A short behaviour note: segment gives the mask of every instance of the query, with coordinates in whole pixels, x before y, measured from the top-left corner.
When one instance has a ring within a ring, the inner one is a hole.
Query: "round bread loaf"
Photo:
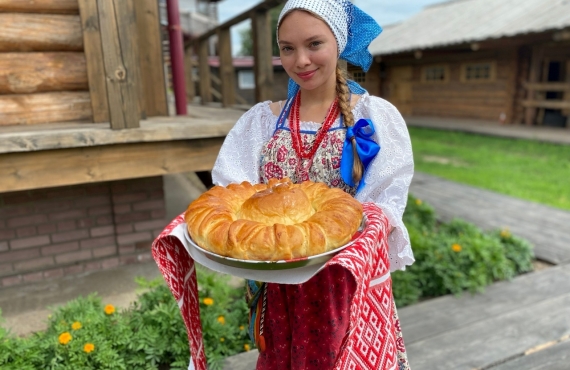
[[[218,255],[247,260],[268,261],[287,260],[315,255],[335,249],[349,242],[361,223],[363,214],[362,204],[340,189],[330,188],[325,184],[307,181],[300,184],[294,184],[288,179],[279,180],[273,179],[267,184],[252,185],[248,182],[230,185],[226,187],[216,186],[204,193],[190,204],[185,215],[190,237],[197,245]]]

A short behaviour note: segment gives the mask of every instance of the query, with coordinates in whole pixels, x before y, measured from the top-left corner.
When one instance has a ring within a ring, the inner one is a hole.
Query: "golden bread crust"
[[[237,184],[231,184],[226,187],[216,186],[204,193],[190,204],[185,214],[185,218],[190,236],[197,245],[216,254],[244,260],[273,261],[307,257],[335,249],[347,243],[360,225],[363,213],[362,204],[340,189],[330,188],[325,184],[307,181],[300,184],[292,184],[289,179],[278,180],[273,179],[267,184],[252,185],[248,182]]]

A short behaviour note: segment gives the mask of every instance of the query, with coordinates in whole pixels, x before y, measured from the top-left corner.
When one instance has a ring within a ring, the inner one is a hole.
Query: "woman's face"
[[[309,90],[326,87],[334,87],[336,83],[337,45],[334,35],[326,23],[307,12],[296,10],[288,14],[281,22],[278,32],[281,62],[286,72],[302,89]]]

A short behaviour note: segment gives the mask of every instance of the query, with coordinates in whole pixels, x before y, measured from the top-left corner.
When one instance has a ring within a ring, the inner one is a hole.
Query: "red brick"
[[[29,192],[15,192],[13,193],[4,194],[3,196],[4,204],[7,205],[11,205],[27,203],[31,201],[32,200],[28,193]]]
[[[135,211],[148,210],[160,210],[165,208],[164,200],[162,199],[158,199],[160,200],[152,200],[133,204],[133,210]]]
[[[102,236],[113,235],[115,232],[115,228],[112,224],[108,226],[96,227],[90,229],[90,233],[92,237],[97,237]]]
[[[34,272],[36,273],[31,273],[23,275],[23,278],[24,282],[35,282],[40,281],[44,278],[42,272]]]
[[[38,234],[49,234],[53,233],[57,231],[57,225],[54,223],[47,223],[49,224],[45,224],[37,226],[37,230]]]
[[[152,243],[152,241],[146,241],[142,242],[139,242],[135,243],[135,248],[137,251],[138,252],[142,250],[150,250]]]
[[[117,243],[120,245],[124,245],[138,242],[143,241],[151,241],[152,239],[150,232],[146,231],[145,232],[141,232],[128,234],[118,235],[117,238]]]
[[[94,222],[93,218],[85,218],[77,220],[77,224],[79,228],[87,228],[91,227],[95,225],[95,220]]]
[[[37,215],[32,215],[20,217],[16,217],[8,220],[7,225],[11,228],[15,228],[23,226],[34,225],[45,223],[47,219],[46,215],[42,214],[35,214]]]
[[[4,276],[13,273],[13,268],[11,264],[0,264],[0,276]]]
[[[162,229],[156,229],[152,231],[152,233],[153,239],[157,237],[161,234],[164,229],[164,228]],[[164,224],[166,228],[167,223],[165,222]]]
[[[30,205],[19,205],[17,206],[8,206],[0,207],[0,217],[5,218],[27,215],[36,213],[38,213],[34,211],[34,207]]]
[[[24,260],[32,258],[39,257],[40,256],[40,252],[39,248],[31,248],[33,249],[28,249],[17,251],[9,251],[0,253],[0,261],[5,262]]]
[[[89,237],[89,233],[87,229],[78,229],[80,230],[76,230],[65,232],[54,234],[52,236],[52,240],[54,243],[58,243],[63,242],[74,240],[84,239]]]
[[[50,244],[50,240],[49,236],[45,235],[38,236],[27,238],[15,239],[10,241],[10,247],[12,250],[17,249],[22,249]]]
[[[118,235],[121,234],[131,233],[134,229],[133,224],[129,223],[125,224],[117,224],[115,227],[116,232]]]
[[[102,268],[105,269],[106,269],[119,266],[119,259],[118,257],[114,257],[102,261]]]
[[[15,275],[17,276],[12,276],[3,278],[2,281],[2,286],[6,287],[11,286],[13,286],[21,283],[22,282],[22,278],[21,275]]]
[[[74,207],[77,208],[87,208],[97,206],[105,205],[109,205],[111,204],[111,200],[109,195],[103,195],[101,196],[93,196],[77,199],[74,203]]]
[[[118,223],[123,223],[141,221],[145,221],[151,219],[151,213],[147,211],[140,211],[138,212],[132,212],[125,214],[116,214],[115,217],[115,222]]]
[[[124,214],[129,213],[132,211],[131,208],[131,204],[118,204],[113,206],[113,210],[114,214]]]
[[[62,268],[56,268],[58,269],[54,269],[43,271],[43,274],[45,278],[53,278],[65,276]]]
[[[80,245],[81,249],[89,249],[101,247],[113,246],[116,244],[115,237],[113,236],[104,236],[106,237],[93,238],[82,240],[80,241]]]
[[[4,241],[2,242],[0,242],[0,252],[3,252],[8,251],[9,247],[8,246],[8,242]]]
[[[44,247],[41,248],[41,252],[43,256],[64,253],[74,251],[79,249],[79,242],[77,241],[73,241],[71,242],[56,244],[54,244]]]
[[[110,188],[108,183],[102,183],[104,184],[99,184],[87,187],[86,188],[86,193],[89,195],[94,194],[92,195],[105,194],[109,194],[110,192]]]
[[[155,190],[149,193],[149,199],[164,199],[164,191],[161,189],[157,190]]]
[[[86,263],[84,269],[87,273],[87,271],[92,271],[101,270],[102,266],[100,261],[93,261],[95,262],[90,262]]]
[[[35,204],[35,208],[36,212],[41,213],[49,213],[55,211],[62,211],[71,209],[74,203],[70,200],[51,200],[49,201],[40,202]]]
[[[118,182],[113,182],[110,187],[110,191],[111,190],[113,194],[126,193],[130,190],[128,186],[128,184],[123,181],[116,181]]]
[[[113,218],[110,216],[101,216],[96,218],[96,224],[99,225],[106,225],[113,224]]]
[[[107,205],[103,205],[105,206],[100,206],[92,207],[88,209],[88,215],[92,216],[96,216],[110,214],[112,213],[111,206]]]
[[[54,256],[57,264],[62,264],[71,263],[75,262],[88,260],[92,258],[92,255],[91,250],[79,250],[81,251],[72,252]]]
[[[151,213],[151,218],[154,219],[161,219],[165,218],[166,214],[166,210],[165,209],[162,209],[158,210],[152,210]]]
[[[72,275],[76,275],[84,271],[84,265],[82,264],[78,264],[74,265],[63,268],[63,273],[65,276]]]
[[[138,202],[147,200],[148,198],[147,193],[145,192],[134,192],[132,193],[122,194],[120,195],[114,194],[112,198],[115,205],[119,204],[130,203]]]
[[[160,219],[159,220],[155,220],[138,222],[134,224],[134,229],[137,231],[144,231],[156,229],[163,228],[167,225],[164,220]]]
[[[60,187],[47,189],[47,197],[52,198],[78,197],[85,195],[85,191],[84,186],[67,186],[65,187]]]
[[[19,271],[32,270],[39,269],[43,267],[50,267],[54,265],[53,257],[43,257],[41,258],[33,259],[20,262],[14,264],[15,270]]]
[[[5,239],[10,239],[15,238],[16,235],[14,230],[12,229],[8,229],[6,230],[0,230],[0,240]]]
[[[61,212],[50,213],[49,216],[50,221],[54,221],[67,220],[71,219],[74,220],[82,217],[86,215],[86,210],[84,209],[72,209],[74,210],[70,210]]]
[[[0,230],[6,229],[7,228],[6,223],[6,221],[2,220],[0,220]]]
[[[115,246],[107,246],[109,247],[98,248],[93,250],[93,255],[95,258],[106,257],[117,254],[117,247]]]
[[[133,264],[138,262],[137,257],[136,255],[126,255],[119,257],[120,259],[120,264],[122,265]]]
[[[119,246],[119,254],[121,255],[132,254],[134,251],[135,253],[135,246],[134,244],[131,244],[127,245],[123,245]]]
[[[72,220],[61,221],[57,222],[57,231],[67,231],[74,230],[78,227],[76,227],[76,222],[74,219]]]

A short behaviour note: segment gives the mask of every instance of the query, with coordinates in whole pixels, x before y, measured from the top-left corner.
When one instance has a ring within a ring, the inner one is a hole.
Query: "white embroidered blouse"
[[[406,125],[401,115],[393,105],[382,99],[365,93],[360,98],[353,109],[355,121],[364,118],[370,119],[374,125],[375,131],[373,138],[382,148],[370,165],[365,178],[365,186],[354,197],[361,202],[374,202],[384,211],[394,229],[389,238],[389,253],[392,271],[403,269],[414,262],[414,259],[407,230],[402,221],[402,216],[406,206],[408,191],[412,178],[414,169],[411,143]],[[224,142],[212,171],[213,182],[224,187],[231,183],[240,183],[245,180],[253,184],[259,182],[260,163],[262,147],[274,134],[278,117],[274,115],[270,108],[270,102],[266,101],[256,105],[244,114],[228,134]],[[309,122],[301,122],[300,130],[316,131],[321,123]]]

